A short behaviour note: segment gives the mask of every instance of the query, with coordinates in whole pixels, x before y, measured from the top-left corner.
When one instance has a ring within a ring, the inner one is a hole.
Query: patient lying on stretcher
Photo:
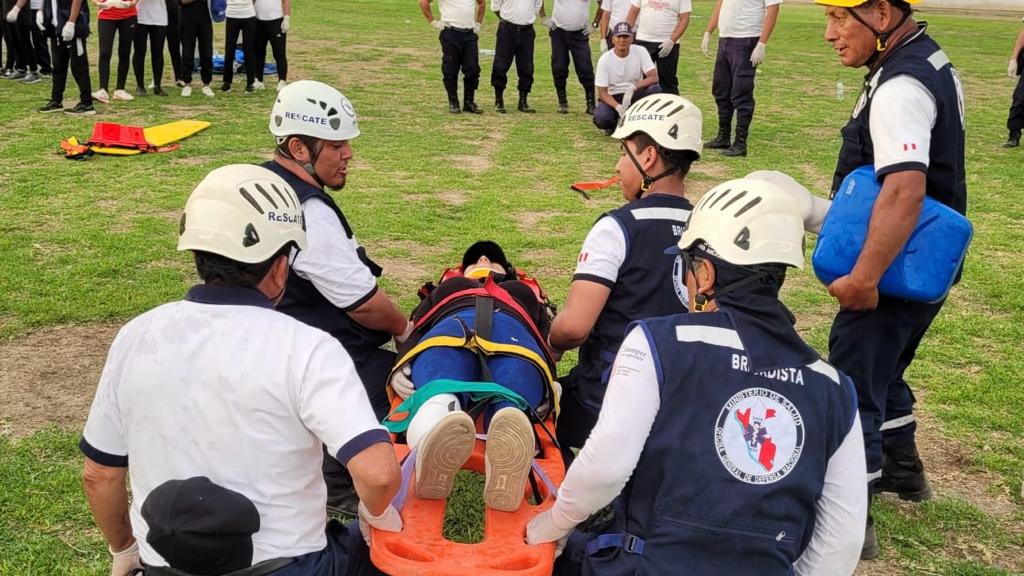
[[[503,512],[519,509],[536,449],[534,431],[528,413],[540,418],[557,407],[554,361],[545,343],[552,315],[544,293],[534,280],[516,271],[497,244],[485,240],[472,245],[464,254],[462,267],[446,271],[438,285],[428,284],[420,291],[422,302],[412,314],[417,327],[399,351],[399,361],[389,382],[393,391],[404,399],[415,393],[426,397],[413,416],[406,432],[407,443],[415,452],[415,494],[422,499],[444,499],[450,494],[455,475],[472,453],[477,429],[472,414],[480,414],[486,438],[484,503]]]

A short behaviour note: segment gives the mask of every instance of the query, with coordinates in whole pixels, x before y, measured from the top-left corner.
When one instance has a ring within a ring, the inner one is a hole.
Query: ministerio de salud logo
[[[787,398],[775,391],[763,388],[749,388],[734,395],[726,403],[716,421],[714,438],[717,453],[723,465],[737,479],[750,484],[769,484],[779,481],[791,472],[800,458],[805,438],[803,421],[797,409]]]

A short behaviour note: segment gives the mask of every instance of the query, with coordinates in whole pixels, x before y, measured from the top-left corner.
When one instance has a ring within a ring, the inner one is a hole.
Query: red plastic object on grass
[[[115,123],[103,122],[96,122],[89,143],[95,145],[124,147],[128,148],[147,149],[152,147],[146,139],[143,126],[128,126]]]

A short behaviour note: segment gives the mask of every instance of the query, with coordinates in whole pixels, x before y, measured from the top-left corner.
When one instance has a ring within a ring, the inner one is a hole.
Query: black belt
[[[277,558],[275,559],[266,560],[252,566],[221,575],[222,576],[265,576],[270,574],[293,563],[295,558]],[[169,567],[147,566],[145,569],[145,576],[194,576],[196,575]]]
[[[471,28],[460,28],[451,26],[447,26],[446,29],[462,33],[471,33],[475,31]]]
[[[524,29],[532,29],[534,24],[527,24],[521,25],[510,22],[505,20],[501,20],[500,23],[501,24],[513,27],[521,30]]]

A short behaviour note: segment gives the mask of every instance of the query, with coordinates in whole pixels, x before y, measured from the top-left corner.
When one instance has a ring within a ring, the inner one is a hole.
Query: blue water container
[[[916,226],[903,249],[883,275],[878,287],[880,292],[889,296],[926,303],[937,302],[946,297],[957,276],[973,234],[973,227],[966,217],[930,197],[926,197]],[[813,269],[818,278],[827,286],[836,279],[851,272],[859,256],[866,238],[873,207],[882,187],[876,178],[873,166],[859,167],[845,178],[824,220],[812,258]]]

